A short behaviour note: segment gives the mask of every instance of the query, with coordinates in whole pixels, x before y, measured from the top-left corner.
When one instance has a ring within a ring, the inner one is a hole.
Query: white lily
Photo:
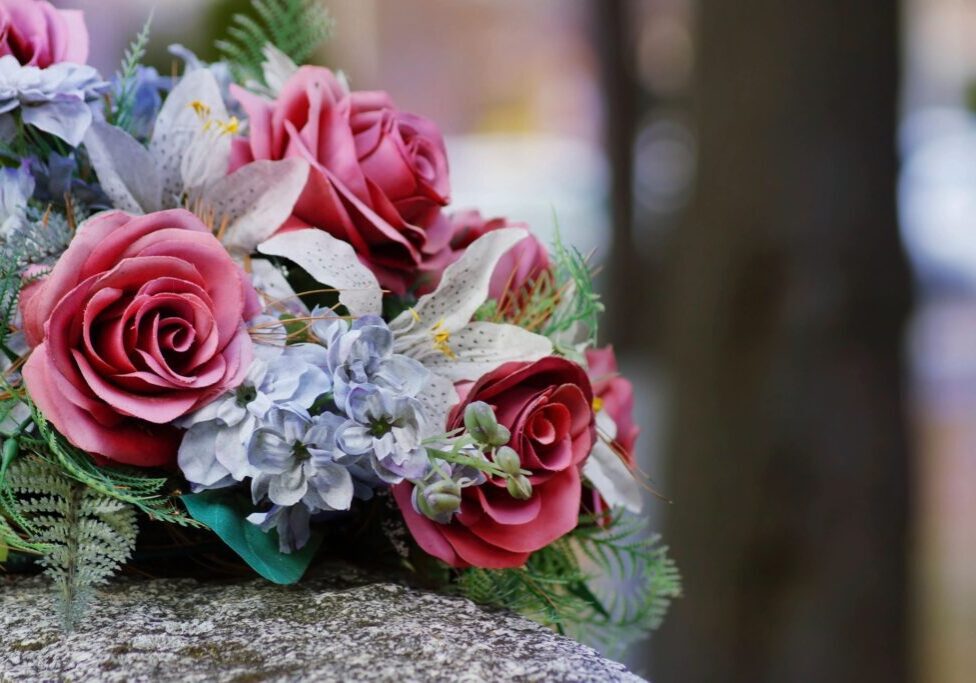
[[[138,215],[182,206],[189,208],[217,228],[224,244],[237,258],[250,253],[286,220],[306,183],[309,169],[305,160],[257,161],[227,175],[231,151],[231,136],[239,130],[240,122],[227,114],[218,83],[209,70],[199,69],[187,73],[168,96],[159,113],[148,149],[123,130],[104,122],[95,123],[89,130],[84,141],[101,186],[116,207]]]
[[[613,445],[617,432],[617,424],[603,409],[596,412],[597,432],[597,441],[590,455],[584,463],[582,472],[610,507],[622,507],[634,513],[640,513],[643,507],[643,499],[641,487],[634,474],[624,462]]]
[[[437,290],[421,297],[416,305],[393,320],[389,326],[394,335],[394,351],[416,359],[431,371],[429,383],[419,398],[424,404],[432,433],[443,432],[450,409],[459,401],[453,383],[478,378],[508,361],[533,361],[551,354],[553,345],[547,338],[511,324],[471,321],[475,313],[488,297],[490,279],[499,259],[529,233],[522,229],[506,228],[488,233],[471,244],[458,261],[446,268]],[[259,253],[287,258],[302,268],[319,283],[339,289],[339,300],[354,317],[382,312],[382,291],[374,275],[359,261],[350,245],[315,228],[279,235],[258,246]]]

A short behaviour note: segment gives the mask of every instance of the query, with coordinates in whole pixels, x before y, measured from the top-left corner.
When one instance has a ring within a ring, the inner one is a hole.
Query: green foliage
[[[314,532],[310,541],[300,550],[290,553],[280,552],[278,532],[273,529],[266,533],[258,526],[246,520],[254,510],[250,500],[232,491],[220,490],[188,495],[181,497],[190,514],[213,531],[253,569],[264,578],[277,584],[286,585],[297,583],[308,569],[322,541],[322,534]]]
[[[462,594],[478,603],[511,609],[611,652],[618,652],[659,625],[673,599],[681,595],[679,572],[655,536],[647,536],[641,519],[613,516],[602,528],[588,519],[572,534],[533,554],[522,568],[505,570],[467,569],[460,572],[457,584]]]
[[[91,597],[93,588],[107,580],[130,556],[135,546],[137,529],[135,511],[131,506],[83,485],[66,475],[57,465],[38,456],[28,456],[16,460],[9,468],[6,478],[6,488],[13,493],[18,516],[29,521],[34,541],[46,546],[40,561],[47,575],[53,579],[59,595],[64,627],[69,631],[78,623]]]
[[[147,52],[153,15],[151,12],[141,30],[125,51],[119,71],[117,72],[118,92],[117,98],[108,117],[110,123],[132,134],[133,113],[135,105],[136,87],[136,78],[139,67]]]
[[[265,58],[262,51],[265,45],[271,43],[297,64],[303,64],[329,36],[333,25],[333,21],[320,0],[250,0],[255,14],[234,14],[225,38],[217,41],[216,46],[223,60],[229,64],[236,81],[243,83],[249,80],[264,84],[262,64]]]
[[[595,345],[597,341],[599,316],[604,312],[604,307],[593,285],[593,271],[586,257],[573,247],[568,247],[563,244],[557,230],[553,246],[554,276],[557,291],[560,295],[560,300],[541,333],[551,338],[570,333],[578,326],[582,325],[586,334],[585,340],[591,345]],[[567,349],[557,349],[563,352]]]
[[[72,445],[50,425],[40,412],[31,404],[32,419],[36,429],[36,435],[20,437],[21,444],[33,452],[43,455],[59,467],[69,477],[100,494],[132,506],[155,520],[182,526],[204,526],[179,510],[174,503],[174,498],[166,493],[167,477],[151,477],[143,470],[124,467],[103,468],[96,465],[89,455]]]

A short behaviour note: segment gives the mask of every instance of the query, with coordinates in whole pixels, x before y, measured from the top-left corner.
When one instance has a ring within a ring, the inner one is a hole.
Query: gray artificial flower
[[[247,448],[255,431],[262,425],[272,409],[283,408],[307,417],[309,410],[319,396],[331,390],[331,378],[322,368],[325,364],[325,349],[312,343],[279,347],[256,343],[255,358],[243,383],[233,391],[225,394],[180,421],[179,426],[187,428],[178,452],[178,464],[194,491],[230,486],[253,474],[253,469],[248,461]]]
[[[358,318],[351,325],[343,319],[333,318],[320,319],[312,325],[311,332],[328,348],[328,368],[333,377],[334,400],[340,410],[348,411],[347,399],[352,389],[371,385],[388,390],[397,396],[416,397],[426,384],[430,373],[418,361],[393,352],[393,335],[381,317],[369,315]],[[313,318],[322,318],[326,311],[316,308],[312,313]]]
[[[274,505],[266,512],[259,512],[253,513],[247,517],[248,521],[257,526],[266,533],[273,529],[277,529],[280,553],[291,553],[301,549],[309,542],[311,535],[310,526],[311,512],[307,506],[301,504],[289,507],[285,507]]]
[[[13,113],[19,109],[24,122],[63,140],[73,147],[79,146],[94,118],[92,105],[111,87],[93,67],[65,62],[54,64],[44,69],[23,65],[12,55],[0,56],[0,129],[8,140],[15,132]]]
[[[348,510],[354,494],[352,478],[347,469],[336,461],[336,431],[344,421],[341,417],[328,412],[312,418],[292,411],[275,408],[268,414],[265,424],[255,431],[248,448],[248,459],[255,472],[252,481],[252,498],[256,504],[266,499],[279,506],[288,507],[303,503],[311,510]]]
[[[422,443],[424,424],[423,410],[420,402],[411,397],[397,395],[374,386],[356,386],[349,393],[346,403],[349,420],[338,429],[337,443],[340,450],[352,459],[368,458],[375,473],[381,480],[389,484],[398,484],[404,479],[414,479],[423,476],[428,464],[427,452]]]

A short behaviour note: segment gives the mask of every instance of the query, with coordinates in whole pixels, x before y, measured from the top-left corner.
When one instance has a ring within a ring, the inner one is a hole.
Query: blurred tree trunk
[[[673,244],[666,339],[673,385],[667,493],[674,499],[666,536],[684,573],[686,592],[655,642],[655,680],[670,682],[899,682],[909,679],[907,540],[909,493],[901,358],[902,330],[910,302],[910,283],[896,228],[896,106],[898,62],[898,2],[701,0],[695,108],[700,138],[697,199]]]

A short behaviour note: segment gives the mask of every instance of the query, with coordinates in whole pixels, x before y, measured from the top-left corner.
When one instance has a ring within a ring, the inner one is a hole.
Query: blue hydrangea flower
[[[247,447],[254,433],[274,408],[284,408],[306,417],[317,398],[331,390],[331,377],[322,369],[326,363],[324,347],[312,344],[301,344],[283,347],[256,343],[254,360],[244,381],[235,391],[227,393],[182,420],[179,425],[187,428],[179,449],[178,464],[194,491],[230,486],[252,475],[253,469],[248,461]]]
[[[354,459],[358,457],[368,458],[374,472],[384,482],[395,485],[406,478],[413,479],[423,476],[428,464],[427,452],[422,443],[424,420],[422,406],[416,399],[369,386],[357,386],[350,391],[346,401],[348,420],[338,429],[337,440],[339,448]]]
[[[354,494],[352,479],[347,469],[336,461],[336,430],[344,422],[341,417],[328,413],[310,418],[292,411],[275,408],[269,415],[263,426],[256,430],[250,442],[248,453],[249,462],[256,472],[252,480],[252,498],[256,504],[268,499],[277,506],[290,507],[302,503],[311,510],[348,510]]]
[[[275,505],[265,512],[257,512],[246,517],[249,522],[258,526],[263,532],[267,533],[273,529],[277,530],[279,541],[279,550],[283,553],[290,553],[301,549],[307,544],[311,536],[310,528],[311,512],[307,506],[301,504],[289,507]]]
[[[32,66],[24,66],[12,55],[0,56],[0,135],[9,141],[15,132],[13,113],[19,109],[24,122],[63,140],[73,147],[78,147],[94,118],[92,105],[111,87],[93,67],[64,62],[42,69]]]
[[[311,326],[311,331],[328,349],[328,368],[333,378],[334,401],[340,410],[348,411],[347,399],[351,390],[357,387],[373,386],[403,397],[416,397],[426,384],[430,373],[421,363],[406,356],[393,353],[393,336],[385,322],[379,316],[362,316],[350,324],[342,319],[327,319],[319,320]],[[313,318],[322,317],[326,312],[317,308],[312,313]]]

